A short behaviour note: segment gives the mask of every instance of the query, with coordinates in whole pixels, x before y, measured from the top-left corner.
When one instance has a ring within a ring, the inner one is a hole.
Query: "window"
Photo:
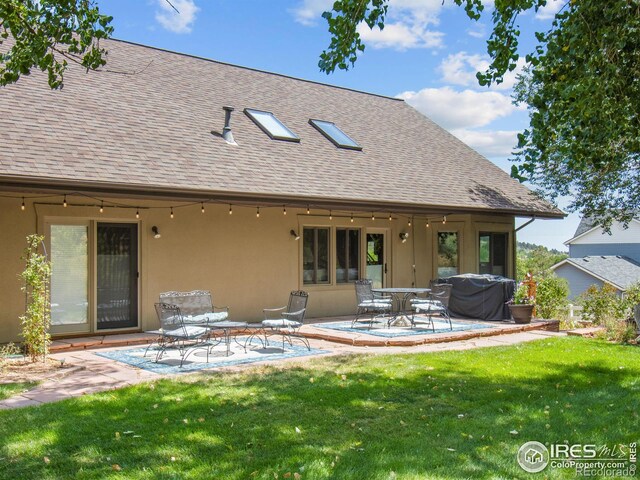
[[[329,283],[329,228],[303,228],[303,284],[324,284]]]
[[[437,232],[437,276],[441,278],[459,274],[459,240],[457,232]]]
[[[273,113],[246,108],[245,108],[244,112],[250,118],[272,139],[296,142],[300,142],[300,138],[285,126],[281,121],[277,119]]]
[[[489,274],[505,276],[507,272],[507,259],[508,233],[497,233],[481,232],[479,236],[479,274]]]
[[[336,229],[336,283],[347,283],[356,281],[359,277],[360,249],[360,229]]]
[[[359,145],[332,122],[313,119],[309,119],[309,123],[313,126],[335,145],[340,148],[359,150],[363,149]]]

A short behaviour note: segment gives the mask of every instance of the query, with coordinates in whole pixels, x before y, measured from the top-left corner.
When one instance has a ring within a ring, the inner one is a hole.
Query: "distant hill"
[[[562,251],[555,249],[550,249],[541,245],[534,244],[526,242],[517,242],[517,253],[521,253],[526,255],[531,252],[538,249],[544,249],[549,253],[555,255],[566,255],[568,251]]]

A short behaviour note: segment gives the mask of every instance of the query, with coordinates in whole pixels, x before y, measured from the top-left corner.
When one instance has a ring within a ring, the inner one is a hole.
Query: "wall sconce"
[[[158,239],[161,238],[161,233],[160,235],[159,230],[157,226],[152,226],[152,230],[153,236],[154,239]]]
[[[297,231],[293,230],[294,229],[290,230],[290,234],[297,242],[300,238],[300,237],[296,232]]]
[[[407,232],[403,232],[399,234],[399,238],[401,239],[402,243],[406,243],[406,242],[409,237],[409,233]]]

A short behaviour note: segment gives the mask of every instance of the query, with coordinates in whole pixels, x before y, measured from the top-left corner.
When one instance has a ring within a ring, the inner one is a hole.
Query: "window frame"
[[[302,248],[302,285],[307,286],[315,286],[332,285],[332,260],[331,256],[332,238],[332,228],[327,226],[304,226],[302,229],[302,240],[301,244]],[[327,244],[326,248],[327,258],[327,280],[318,282],[318,247],[318,230],[327,230]],[[304,275],[305,270],[304,247],[304,243],[307,230],[312,230],[314,237],[313,262],[314,260],[313,279],[311,282],[306,282]]]
[[[357,269],[358,275],[356,280],[360,278],[362,270],[362,229],[355,227],[337,227],[334,229],[335,241],[335,262],[333,262],[335,272],[334,276],[336,285],[341,285],[353,283],[355,280],[350,280],[349,277],[350,262],[351,258],[350,251],[351,242],[349,234],[352,231],[357,232],[358,236],[357,243],[358,251],[356,256],[357,260]],[[338,251],[339,245],[337,236],[339,231],[345,231],[345,263],[346,279],[338,279],[338,260],[339,256]]]
[[[328,120],[315,119],[311,118],[313,119],[309,119],[309,124],[313,126],[317,130],[326,138],[334,144],[338,148],[358,151],[362,151],[364,149],[357,142],[333,122],[327,121]],[[353,145],[345,144],[339,142],[323,129],[318,123],[323,123],[332,125],[338,130],[347,138],[353,143]]]
[[[279,119],[277,118],[273,112],[251,108],[245,108],[244,113],[265,133],[273,140],[287,141],[289,142],[300,143],[301,139]],[[278,123],[282,128],[291,134],[291,136],[274,135],[252,112],[270,115],[274,121]]]

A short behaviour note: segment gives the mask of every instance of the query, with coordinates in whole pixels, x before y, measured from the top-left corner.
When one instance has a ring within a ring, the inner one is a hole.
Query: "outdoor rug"
[[[430,324],[419,324],[413,328],[406,326],[392,326],[388,328],[385,323],[374,323],[372,328],[369,328],[369,322],[360,322],[352,327],[350,321],[332,322],[328,323],[314,324],[314,327],[347,332],[358,333],[390,338],[403,336],[424,335],[438,333],[457,332],[471,330],[482,329],[494,327],[495,325],[479,323],[472,323],[452,320],[452,324],[453,330],[451,330],[448,321],[438,319],[434,319],[435,333]]]
[[[149,350],[146,357],[143,356],[147,346],[101,352],[95,352],[95,354],[162,375],[192,372],[208,368],[224,367],[290,358],[326,354],[327,351],[313,348],[309,351],[305,346],[294,341],[294,345],[285,344],[285,350],[282,349],[282,343],[273,338],[268,346],[264,347],[258,341],[247,348],[247,352],[232,339],[231,344],[231,356],[225,356],[226,348],[224,344],[216,345],[210,355],[207,363],[206,352],[204,348],[198,349],[189,354],[181,368],[180,365],[180,357],[177,349],[167,349],[160,361],[156,364],[155,360],[158,349],[153,345]],[[238,341],[243,344],[246,337],[238,337]]]

